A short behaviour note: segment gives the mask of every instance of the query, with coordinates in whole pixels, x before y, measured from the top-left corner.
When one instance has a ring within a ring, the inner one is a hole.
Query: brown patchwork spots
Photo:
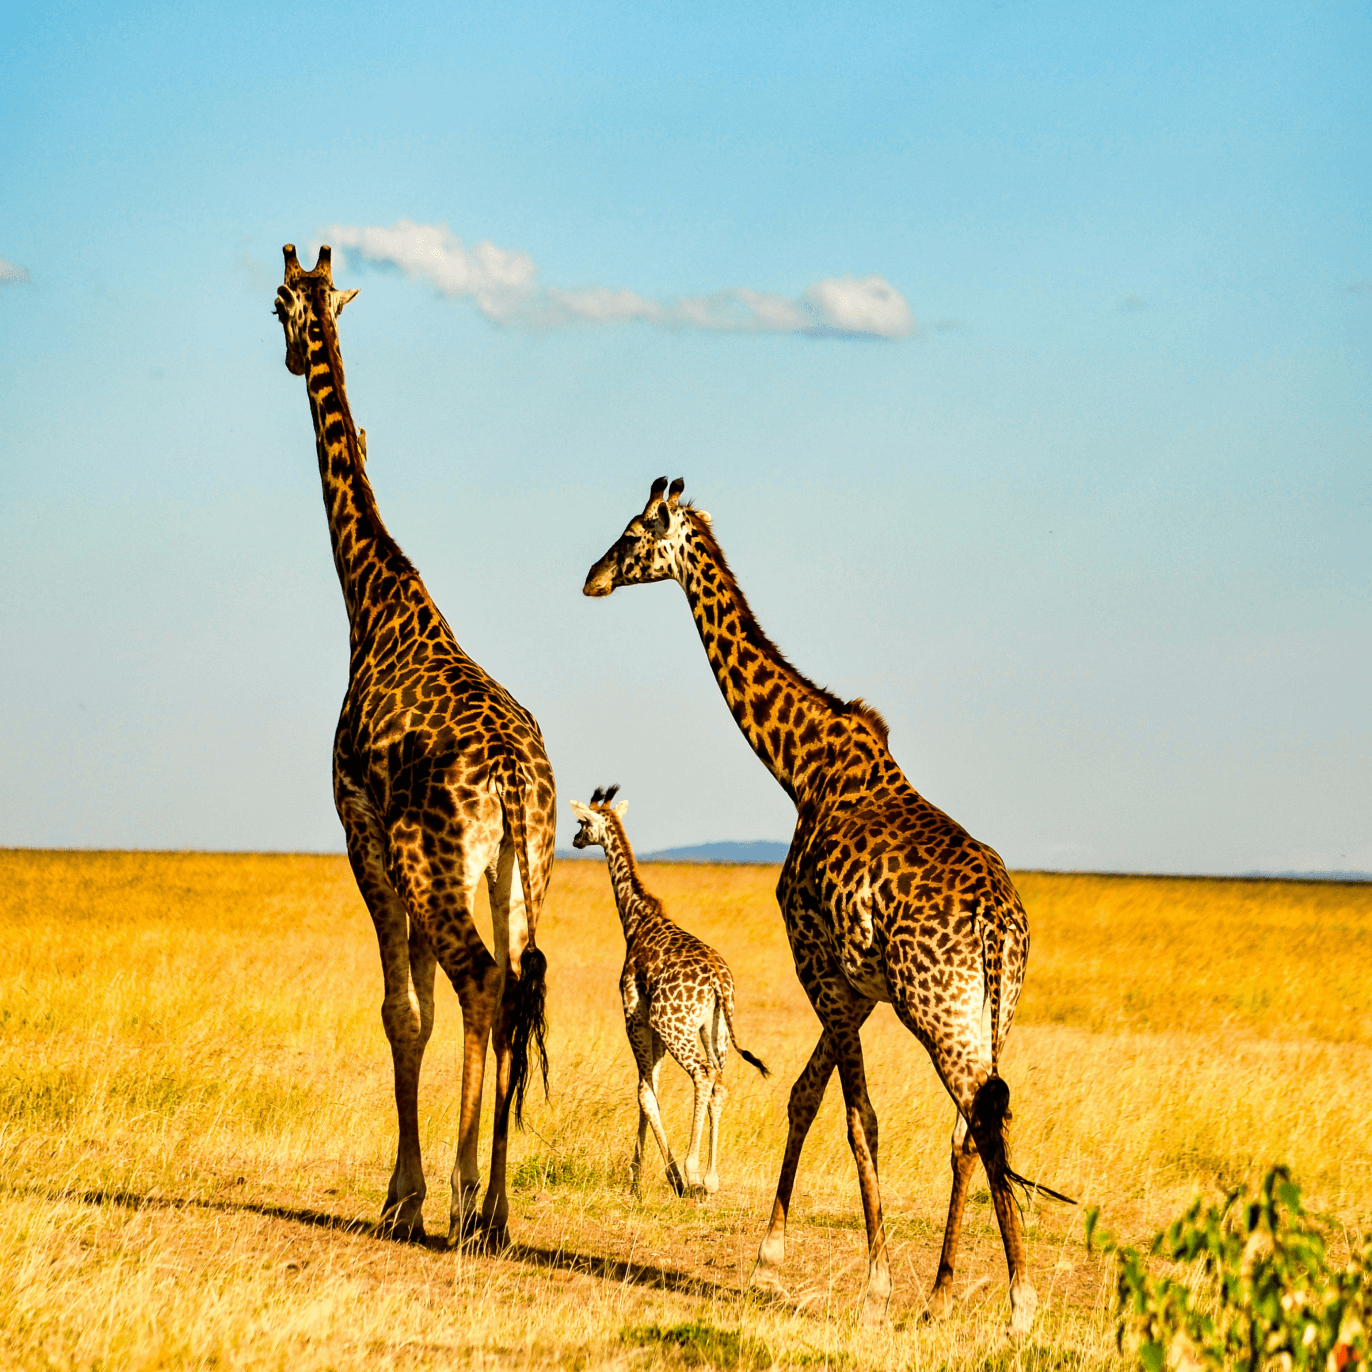
[[[766,1076],[765,1064],[736,1044],[733,1016],[733,980],[729,968],[715,950],[673,922],[643,884],[621,821],[627,805],[612,806],[618,787],[605,791],[596,790],[589,805],[571,804],[581,826],[572,843],[579,849],[599,845],[605,851],[611,883],[626,938],[626,958],[620,984],[627,1032],[638,1070],[639,1129],[632,1171],[634,1191],[641,1195],[643,1151],[650,1124],[676,1194],[713,1193],[718,1189],[718,1129],[725,1097],[724,1068],[731,1047]],[[668,1051],[693,1080],[695,1099],[691,1139],[683,1170],[672,1154],[661,1123],[657,1100],[659,1072],[664,1053]],[[711,1127],[708,1168],[702,1178],[699,1157],[707,1108]]]
[[[288,369],[306,376],[332,548],[350,624],[350,678],[334,741],[334,792],[353,871],[377,929],[385,986],[382,1017],[393,1055],[400,1141],[382,1220],[397,1235],[422,1238],[425,1187],[418,1135],[418,1080],[432,1023],[435,968],[440,965],[456,990],[463,1012],[464,1052],[458,1155],[452,1178],[450,1241],[479,1225],[498,1235],[506,1225],[505,1163],[510,1108],[518,1114],[533,1055],[542,1056],[544,960],[534,936],[554,858],[555,783],[537,723],[506,691],[463,652],[416,571],[386,530],[365,472],[365,434],[356,431],[348,404],[335,318],[355,293],[334,291],[327,246],[313,271],[304,272],[290,246],[275,309],[285,330]],[[496,1065],[496,1106],[490,1182],[478,1216],[478,1132],[486,1052],[493,1039]],[[477,885],[488,883],[496,946],[487,950],[472,918]]]
[[[733,717],[755,752],[797,806],[797,824],[777,890],[797,972],[823,1026],[819,1042],[790,1095],[790,1128],[770,1227],[761,1247],[754,1281],[776,1287],[785,1247],[786,1217],[803,1142],[835,1067],[839,1070],[868,1234],[869,1276],[864,1317],[882,1319],[891,1289],[877,1174],[877,1122],[867,1092],[859,1030],[878,1000],[889,1000],[908,1029],[926,1047],[958,1111],[952,1143],[953,1188],[933,1306],[947,1305],[970,1168],[979,1151],[985,1163],[1009,1264],[1013,1332],[1027,1331],[1036,1305],[1003,1145],[1009,1095],[998,1075],[1000,1046],[1013,1020],[1029,948],[1027,917],[999,857],[915,791],[889,753],[885,720],[860,700],[845,701],[804,678],[764,635],[728,566],[706,514],[679,502],[685,482],[655,482],[645,509],[587,575],[585,594],[606,596],[619,586],[674,579],[683,587],[712,671]]]

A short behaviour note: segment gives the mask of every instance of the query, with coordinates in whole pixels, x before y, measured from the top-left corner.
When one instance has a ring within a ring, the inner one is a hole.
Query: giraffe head
[[[616,784],[606,789],[596,788],[588,807],[572,800],[571,808],[581,825],[573,841],[573,846],[578,849],[594,846],[606,847],[608,835],[608,816],[612,814],[622,820],[628,808],[627,801],[622,801],[617,805],[611,805],[619,789]]]
[[[327,312],[328,320],[332,325],[348,302],[359,293],[356,289],[344,292],[334,290],[331,275],[331,249],[327,244],[320,247],[315,268],[307,273],[300,265],[294,245],[288,243],[283,249],[285,261],[285,279],[276,296],[274,311],[281,321],[286,339],[286,367],[295,375],[305,375],[309,350],[310,319],[322,309]]]
[[[621,537],[589,571],[582,592],[591,597],[608,596],[619,586],[649,583],[669,579],[680,580],[684,566],[682,551],[697,519],[709,525],[708,513],[679,504],[685,483],[682,477],[672,481],[669,488],[667,478],[662,477],[653,482],[648,500],[642,512],[630,521]]]

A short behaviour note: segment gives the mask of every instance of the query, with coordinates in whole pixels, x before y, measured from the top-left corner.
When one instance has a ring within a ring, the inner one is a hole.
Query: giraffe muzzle
[[[616,587],[615,568],[612,561],[607,558],[600,561],[590,569],[583,587],[583,594],[589,597],[600,598],[610,595]]]

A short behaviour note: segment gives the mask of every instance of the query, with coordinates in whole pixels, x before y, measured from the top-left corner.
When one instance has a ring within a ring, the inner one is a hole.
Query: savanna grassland
[[[792,1218],[787,1301],[764,1301],[744,1293],[784,1143],[786,1095],[818,1032],[792,971],[767,868],[652,866],[644,874],[680,921],[718,946],[736,972],[740,1040],[775,1069],[767,1082],[735,1058],[723,1128],[722,1191],[708,1203],[674,1200],[659,1172],[642,1203],[627,1194],[637,1108],[615,986],[623,948],[603,863],[559,862],[538,935],[549,960],[551,1100],[536,1095],[512,1150],[511,1249],[500,1255],[385,1242],[373,1233],[393,1159],[394,1116],[375,939],[344,859],[330,857],[0,852],[0,1366],[18,1368],[357,1368],[687,1365],[873,1368],[1093,1367],[1113,1362],[1110,1262],[1084,1252],[1079,1211],[1047,1202],[1026,1212],[1040,1321],[1022,1349],[1005,1343],[1005,1264],[983,1182],[969,1207],[953,1317],[931,1326],[918,1318],[935,1268],[947,1196],[951,1108],[922,1051],[881,1006],[865,1034],[896,1287],[889,1330],[863,1331],[851,1319],[865,1271],[861,1217],[834,1085],[806,1146]],[[1121,1239],[1143,1240],[1197,1191],[1254,1177],[1270,1161],[1288,1161],[1333,1231],[1372,1223],[1372,1019],[1372,886],[1063,876],[1019,874],[1034,935],[1028,982],[1006,1057],[1017,1169],[1094,1205]],[[420,1098],[431,1234],[444,1234],[457,1108],[459,1013],[443,986]],[[684,1075],[664,1068],[665,1123],[682,1141],[690,1112]]]

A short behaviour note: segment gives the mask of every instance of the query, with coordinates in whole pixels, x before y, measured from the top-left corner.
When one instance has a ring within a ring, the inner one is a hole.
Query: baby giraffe
[[[718,1129],[725,1096],[723,1069],[733,1038],[733,977],[720,954],[667,917],[661,902],[644,888],[622,822],[628,803],[611,806],[619,787],[594,792],[589,806],[570,804],[580,824],[573,847],[602,846],[626,940],[626,957],[620,984],[626,1028],[638,1069],[639,1129],[632,1171],[634,1193],[641,1195],[643,1151],[650,1123],[666,1164],[667,1176],[677,1195],[714,1193],[718,1188]],[[694,1081],[695,1095],[691,1140],[683,1171],[671,1153],[660,1118],[657,1097],[660,1064],[667,1050]],[[706,1109],[710,1119],[709,1167],[702,1179],[699,1159]],[[733,1041],[740,1055],[767,1077],[768,1067]]]

